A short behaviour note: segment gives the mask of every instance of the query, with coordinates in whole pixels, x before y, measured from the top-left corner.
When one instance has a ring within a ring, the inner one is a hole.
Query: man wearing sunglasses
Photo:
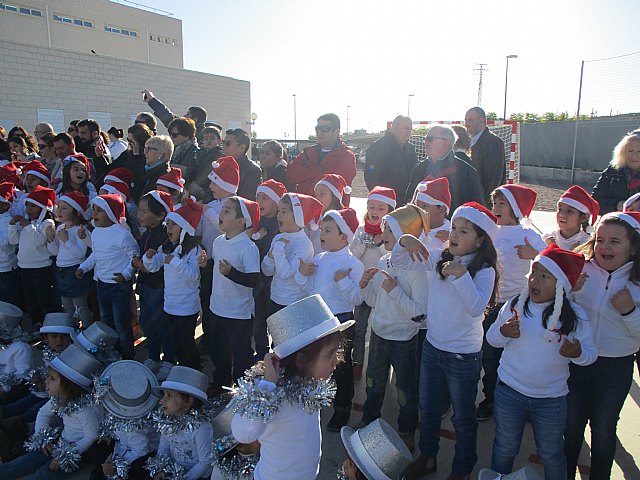
[[[405,201],[409,202],[413,197],[415,189],[419,182],[429,177],[430,180],[442,177],[446,177],[449,183],[451,197],[450,216],[459,205],[473,201],[484,204],[484,195],[478,174],[475,168],[467,162],[455,156],[453,146],[457,138],[455,131],[448,125],[434,125],[429,130],[424,142],[427,158],[415,165],[411,174],[409,185],[405,195]]]
[[[296,192],[313,196],[316,183],[326,174],[336,174],[341,175],[350,187],[356,174],[356,161],[354,153],[340,139],[340,118],[331,112],[320,116],[317,120],[317,124],[315,128],[318,143],[304,149],[288,167],[286,174],[288,183],[294,188]]]

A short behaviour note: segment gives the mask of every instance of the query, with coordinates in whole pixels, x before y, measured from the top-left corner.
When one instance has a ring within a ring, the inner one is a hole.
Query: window
[[[107,32],[114,33],[137,38],[138,37],[138,33],[132,30],[127,29],[119,27],[108,25],[105,24],[104,29]],[[153,36],[151,36],[151,40],[153,40]]]
[[[74,18],[62,15],[57,14],[53,14],[53,20],[59,22],[72,25],[89,28],[93,28],[93,22],[91,21]]]
[[[0,3],[0,10],[3,10],[16,13],[38,17],[42,17],[42,11],[25,7],[19,7],[15,5],[3,3]]]

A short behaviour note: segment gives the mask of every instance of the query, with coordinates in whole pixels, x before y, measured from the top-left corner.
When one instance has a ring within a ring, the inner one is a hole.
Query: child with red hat
[[[182,170],[177,167],[170,167],[170,172],[159,177],[156,183],[157,188],[159,191],[163,191],[171,195],[175,210],[178,210],[185,195],[185,181],[182,176]]]
[[[15,246],[10,244],[8,237],[9,235],[9,225],[12,219],[12,215],[10,209],[15,200],[15,187],[13,183],[9,182],[2,182],[0,185],[0,301],[7,302],[16,305],[18,304],[18,289],[19,279],[17,267],[18,263]]]
[[[94,185],[89,180],[91,171],[89,161],[85,155],[81,153],[66,156],[62,161],[62,180],[56,186],[56,192],[58,196],[69,192],[76,191],[88,196],[90,202],[98,194]]]
[[[576,285],[584,265],[584,255],[560,249],[554,244],[545,249],[534,259],[527,282],[520,294],[504,305],[495,322],[486,333],[487,340],[492,346],[503,349],[498,370],[499,381],[495,388],[494,412],[496,425],[492,456],[491,469],[503,475],[511,473],[514,460],[518,453],[527,417],[532,424],[538,454],[544,467],[545,479],[573,478],[573,472],[567,470],[564,448],[564,434],[567,424],[567,400],[570,365],[586,367],[596,360],[597,352],[593,342],[591,324],[584,310],[567,298]]]
[[[119,336],[119,351],[124,359],[134,359],[133,333],[131,321],[130,302],[132,291],[132,279],[134,271],[132,264],[133,258],[139,255],[139,246],[126,225],[125,214],[125,203],[120,195],[107,194],[98,196],[91,201],[93,230],[91,238],[92,254],[76,269],[76,277],[81,278],[90,271],[94,270],[93,278],[97,283],[97,292],[101,321],[117,331]]]
[[[556,219],[558,228],[552,232],[546,233],[542,236],[543,240],[548,244],[555,243],[561,248],[568,250],[572,250],[585,243],[590,240],[594,225],[599,213],[599,204],[589,193],[580,186],[574,185],[564,192],[557,203]]]
[[[56,310],[60,306],[54,304],[53,285],[53,271],[52,262],[47,246],[46,229],[55,227],[52,212],[55,204],[56,196],[52,189],[36,185],[30,191],[25,198],[26,217],[15,216],[9,223],[8,232],[8,240],[11,245],[18,245],[18,252],[17,256],[23,290],[27,306],[31,314],[33,323],[42,323],[45,314]]]
[[[258,248],[250,237],[259,224],[260,213],[258,203],[236,196],[227,199],[219,217],[219,230],[224,233],[215,239],[212,252],[212,258],[214,262],[211,298],[209,308],[211,312],[210,353],[216,369],[214,375],[214,387],[219,388],[232,383],[244,375],[244,371],[253,365],[254,353],[251,344],[254,309],[253,289],[257,282],[260,270],[260,261]]]
[[[320,241],[323,252],[315,256],[309,264],[301,260],[294,278],[304,289],[308,295],[320,294],[333,314],[343,323],[354,319],[353,309],[364,301],[359,286],[359,282],[364,272],[364,265],[349,251],[349,246],[359,225],[356,212],[351,207],[339,210],[330,210],[323,215],[320,225]],[[337,391],[334,403],[334,414],[328,424],[328,430],[337,432],[348,423],[352,406],[351,402],[353,395],[353,378],[351,354],[354,328],[350,328],[345,331],[347,341],[344,347],[344,362],[337,367],[334,375],[337,385]]]
[[[322,203],[323,207],[322,214],[330,210],[339,210],[344,208],[349,205],[351,187],[347,185],[346,181],[342,176],[335,174],[325,174],[319,182],[314,186],[314,197]],[[314,249],[314,254],[319,254],[322,250],[319,237],[319,230],[315,229],[307,229],[307,233],[312,242]]]
[[[109,180],[102,185],[98,193],[101,195],[108,194],[112,194],[119,195],[125,203],[125,212],[126,223],[135,239],[139,240],[142,233],[138,220],[138,208],[135,202],[131,196],[130,189],[126,183]]]
[[[421,239],[429,249],[439,249],[443,248],[443,244],[448,240],[451,224],[447,218],[451,208],[451,195],[449,187],[449,183],[446,177],[434,179],[429,177],[418,184],[414,193],[413,202],[429,214],[429,232]]]
[[[14,216],[18,215],[22,217],[26,217],[26,199],[31,190],[38,186],[50,188],[50,174],[46,167],[39,160],[33,160],[17,166],[15,172],[22,178],[23,191],[16,191],[16,196],[17,200],[12,206],[11,211]]]

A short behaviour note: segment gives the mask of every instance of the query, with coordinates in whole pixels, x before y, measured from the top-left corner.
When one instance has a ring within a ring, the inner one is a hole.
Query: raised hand
[[[145,254],[146,258],[150,260],[151,259],[154,257],[157,252],[153,249],[148,249]]]
[[[267,353],[264,358],[264,363],[265,367],[264,374],[264,379],[273,383],[277,383],[279,378],[280,366],[280,358],[274,353]]]
[[[220,273],[224,276],[228,276],[231,271],[232,266],[229,262],[223,259],[222,258],[219,262],[219,269]]]
[[[412,235],[406,234],[401,236],[399,240],[400,244],[407,252],[412,260],[421,262],[426,261],[429,257],[429,253],[426,248],[424,244],[417,238]]]
[[[448,261],[443,264],[442,273],[443,276],[454,276],[458,278],[463,275],[467,272],[467,268],[461,263],[457,261]]]
[[[201,252],[200,256],[198,258],[198,265],[201,269],[202,268],[206,267],[207,261],[207,254],[205,250],[203,249]]]
[[[379,270],[375,267],[368,267],[364,272],[359,283],[360,288],[362,289],[366,288],[369,283],[373,277],[378,271]]]
[[[524,240],[524,245],[518,245],[514,247],[517,251],[518,257],[521,259],[533,260],[537,256],[539,252],[530,244],[526,236]]]
[[[588,273],[582,272],[579,276],[577,281],[575,285],[572,290],[573,292],[577,292],[581,290],[589,277]]]
[[[504,323],[500,328],[500,332],[504,337],[513,338],[519,338],[521,333],[520,332],[520,324],[519,320],[517,316],[513,316]]]

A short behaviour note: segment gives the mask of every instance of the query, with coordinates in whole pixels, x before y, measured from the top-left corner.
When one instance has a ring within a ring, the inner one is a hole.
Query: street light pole
[[[350,133],[349,132],[349,108],[352,106],[348,105],[347,104],[346,110],[347,108],[346,125],[346,134]]]
[[[294,110],[293,108],[294,114],[294,140],[297,144],[297,111],[296,98],[296,94],[293,94],[293,104]]]
[[[518,58],[518,56],[514,54],[510,55],[507,55],[506,58],[505,84],[504,103],[503,120],[507,120],[506,116],[507,112],[507,95],[508,79],[508,75],[509,59],[513,59]]]
[[[414,97],[414,94],[409,94],[408,97],[408,101],[407,116],[410,117],[410,113],[411,97]]]

